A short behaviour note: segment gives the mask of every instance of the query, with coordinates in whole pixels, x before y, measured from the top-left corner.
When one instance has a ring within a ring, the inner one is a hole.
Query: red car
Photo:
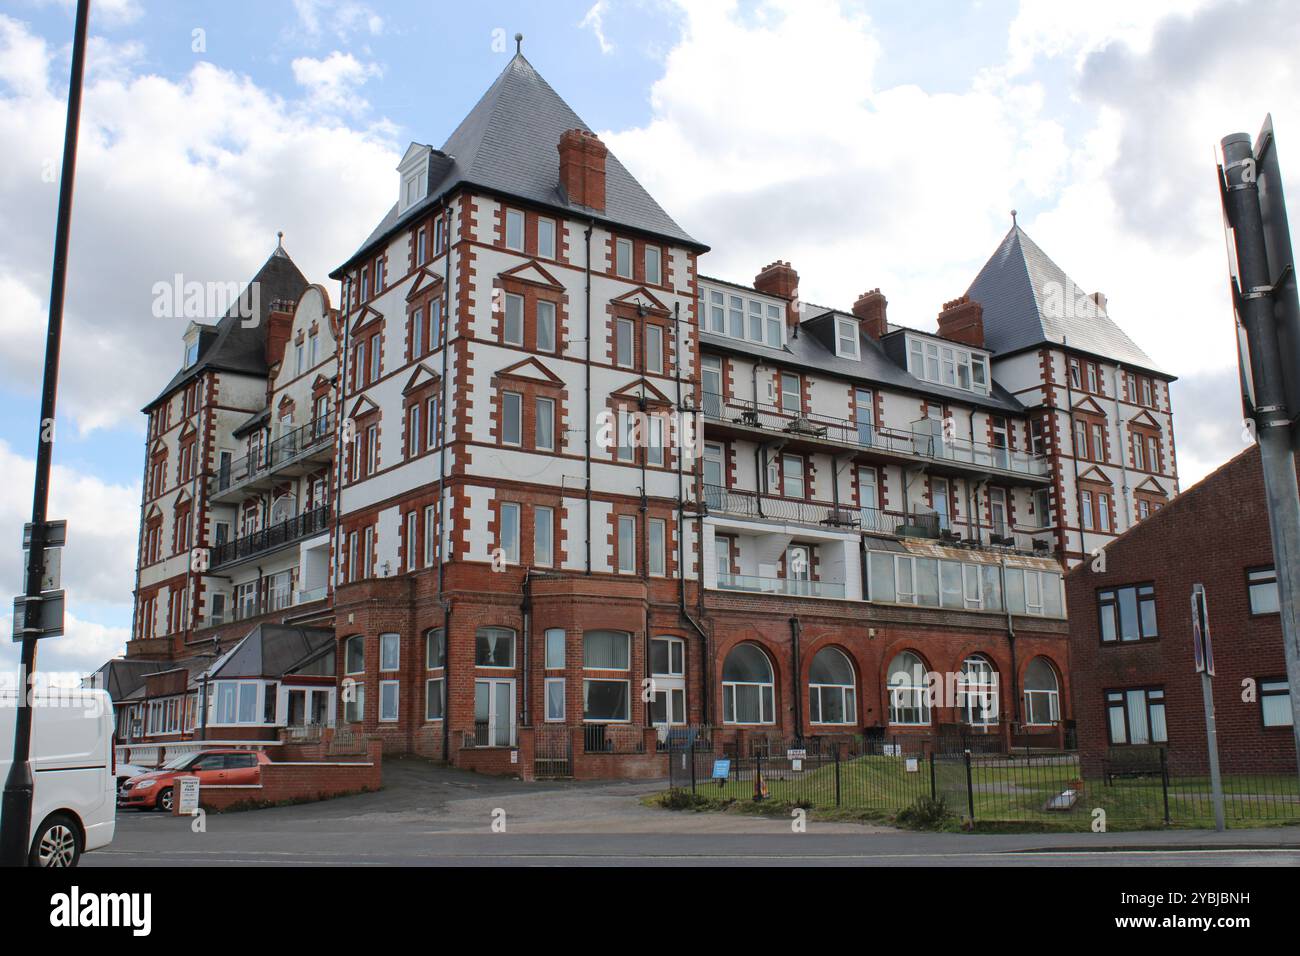
[[[172,759],[157,770],[130,779],[119,789],[118,806],[124,808],[148,809],[153,808],[171,812],[175,793],[176,779],[185,776],[195,776],[200,780],[200,786],[216,784],[233,785],[254,785],[260,782],[261,767],[271,761],[263,751],[233,750],[211,750],[187,754]]]

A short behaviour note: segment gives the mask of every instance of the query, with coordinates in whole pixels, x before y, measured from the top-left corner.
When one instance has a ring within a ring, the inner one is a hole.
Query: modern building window
[[[1094,526],[1094,509],[1092,492],[1086,490],[1081,492],[1081,525],[1084,530],[1092,530]]]
[[[645,329],[645,367],[647,372],[662,374],[664,370],[664,344],[663,327],[653,324],[646,324]]]
[[[566,631],[562,628],[550,628],[545,631],[544,665],[546,669],[564,669],[566,660]]]
[[[499,507],[500,526],[499,535],[499,546],[506,561],[511,564],[518,564],[520,553],[520,505],[516,503],[502,502]]]
[[[565,678],[546,678],[544,682],[545,702],[545,722],[563,722],[565,718]]]
[[[628,680],[584,679],[583,684],[584,721],[625,722],[630,719],[630,688]]]
[[[722,674],[723,719],[726,724],[770,724],[775,722],[774,684],[771,664],[766,654],[753,644],[743,643],[733,648],[725,657]]]
[[[400,646],[400,635],[396,633],[383,633],[379,635],[380,658],[379,671],[395,671],[399,669]]]
[[[982,353],[952,345],[908,335],[907,342],[909,372],[914,376],[923,380],[981,394],[988,394],[988,356]]]
[[[537,567],[551,567],[554,562],[553,533],[554,527],[554,511],[551,507],[537,506],[534,509],[534,562]]]
[[[615,274],[628,279],[632,278],[632,263],[633,245],[630,239],[617,239],[615,251]]]
[[[857,360],[859,356],[859,337],[857,320],[845,318],[836,318],[836,354],[841,357]]]
[[[635,517],[622,515],[617,517],[617,562],[618,572],[624,574],[635,574],[637,569]]]
[[[430,568],[433,564],[436,536],[436,508],[432,505],[424,507],[424,565]]]
[[[965,659],[957,686],[957,699],[958,709],[964,722],[974,726],[986,726],[998,723],[1000,698],[998,676],[988,659],[981,655],[974,655]]]
[[[536,304],[536,347],[538,351],[551,352],[556,351],[556,303],[546,300],[538,300]]]
[[[476,632],[476,666],[496,668],[514,668],[515,633],[512,629],[500,627],[479,627]]]
[[[364,717],[365,687],[360,681],[354,681],[350,684],[344,681],[344,721],[350,723],[359,723],[363,721]]]
[[[547,218],[538,218],[537,223],[537,255],[542,258],[554,259],[556,255],[556,226],[555,221]]]
[[[1247,570],[1248,593],[1251,615],[1279,613],[1280,608],[1277,575],[1273,567]]]
[[[443,628],[434,628],[426,632],[426,670],[442,669],[445,665],[445,632]]]
[[[644,250],[644,279],[646,283],[657,285],[661,283],[661,250],[657,246],[645,245]]]
[[[1139,688],[1106,692],[1109,737],[1111,745],[1142,745],[1167,742],[1165,697],[1163,688]]]
[[[632,368],[634,364],[634,323],[628,319],[616,319],[615,362],[619,367]]]
[[[508,345],[519,346],[524,345],[524,300],[522,296],[508,293],[504,295],[504,311],[503,342]]]
[[[650,518],[647,523],[648,531],[649,565],[648,571],[650,575],[663,576],[666,572],[666,523],[664,519]]]
[[[1259,694],[1263,725],[1267,727],[1293,727],[1293,713],[1289,697],[1289,683],[1285,678],[1259,681]]]
[[[584,668],[591,670],[628,670],[630,666],[630,634],[620,631],[594,630],[584,633]]]
[[[782,455],[782,494],[787,497],[801,499],[805,497],[804,460],[800,455]]]
[[[351,675],[363,674],[365,670],[364,635],[354,635],[345,640],[345,675]]]
[[[1156,603],[1153,585],[1137,585],[1098,590],[1098,609],[1101,640],[1105,643],[1130,642],[1158,638]]]
[[[522,445],[522,396],[517,392],[504,391],[502,395],[502,443],[508,445]]]
[[[685,673],[684,666],[685,644],[680,638],[662,637],[652,638],[651,645],[651,671],[653,675],[669,677],[683,677]]]
[[[554,399],[538,397],[535,404],[536,416],[534,445],[537,450],[554,451],[555,407]]]
[[[887,671],[887,683],[889,694],[889,723],[898,725],[921,726],[931,724],[931,711],[925,666],[917,655],[909,651],[904,651],[893,658]]]
[[[445,710],[445,680],[441,677],[426,679],[426,720],[431,721],[443,719]]]
[[[812,724],[826,724],[847,725],[856,723],[856,689],[853,668],[847,656],[839,648],[827,647],[819,651],[814,657],[810,667],[809,686],[809,719]]]
[[[399,697],[400,681],[394,680],[379,681],[380,698],[379,721],[384,722],[394,722],[398,720]]]
[[[780,403],[781,409],[784,413],[797,416],[802,413],[802,403],[801,380],[799,375],[791,373],[780,373]]]
[[[1025,673],[1023,690],[1025,719],[1028,724],[1037,725],[1054,724],[1060,720],[1060,697],[1059,684],[1055,670],[1047,659],[1041,656],[1032,659]]]
[[[505,246],[509,249],[522,252],[524,248],[524,214],[519,210],[507,209],[505,215]]]

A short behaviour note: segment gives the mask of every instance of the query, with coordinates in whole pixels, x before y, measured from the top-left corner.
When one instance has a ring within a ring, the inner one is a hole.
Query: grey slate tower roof
[[[569,202],[559,188],[559,143],[562,132],[572,129],[592,130],[518,52],[444,144],[433,156],[428,195],[399,215],[396,203],[353,255],[331,275],[335,278],[373,245],[428,210],[457,186],[469,185],[660,236],[701,250],[708,248],[685,233],[610,151],[606,160],[606,206],[603,214]]]
[[[281,677],[334,648],[334,634],[333,630],[265,623],[257,626],[238,644],[213,664],[209,672],[210,679],[228,679],[238,677]]]
[[[1089,299],[1077,307],[1082,291],[1017,224],[1013,226],[967,290],[968,295],[982,306],[986,346],[1002,356],[1044,344],[1061,345],[1134,367],[1168,376],[1109,316],[1104,308],[1093,305]]]
[[[297,301],[310,284],[297,267],[282,246],[278,246],[249,283],[258,287],[258,311],[255,324],[240,315],[240,305],[248,299],[243,295],[217,323],[213,332],[205,332],[201,338],[199,355],[195,364],[179,371],[153,401],[143,408],[146,412],[205,369],[245,372],[256,375],[266,375],[268,371],[265,355],[265,343],[271,305],[278,300]]]

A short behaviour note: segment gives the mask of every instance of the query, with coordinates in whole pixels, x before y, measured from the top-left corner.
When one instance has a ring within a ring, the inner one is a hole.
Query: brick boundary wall
[[[352,761],[275,762],[261,766],[261,783],[253,785],[205,785],[200,788],[200,804],[204,809],[219,811],[247,802],[259,804],[276,804],[290,801],[305,802],[380,789],[382,778],[382,740],[373,737],[367,741],[366,758]],[[179,801],[175,801],[174,815],[179,815]]]

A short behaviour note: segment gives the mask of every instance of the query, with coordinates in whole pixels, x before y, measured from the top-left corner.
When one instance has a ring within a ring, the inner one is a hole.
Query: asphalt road
[[[82,866],[287,866],[481,865],[562,866],[798,865],[1107,866],[1300,866],[1300,830],[1289,828],[1241,830],[1221,834],[1205,831],[1013,835],[925,834],[854,824],[809,822],[805,833],[794,833],[786,820],[733,814],[670,812],[641,806],[639,797],[658,788],[652,783],[525,783],[437,768],[415,760],[389,760],[385,767],[385,788],[380,792],[304,805],[206,816],[204,832],[194,832],[192,819],[132,811],[119,813],[115,840],[108,848],[85,856]]]

